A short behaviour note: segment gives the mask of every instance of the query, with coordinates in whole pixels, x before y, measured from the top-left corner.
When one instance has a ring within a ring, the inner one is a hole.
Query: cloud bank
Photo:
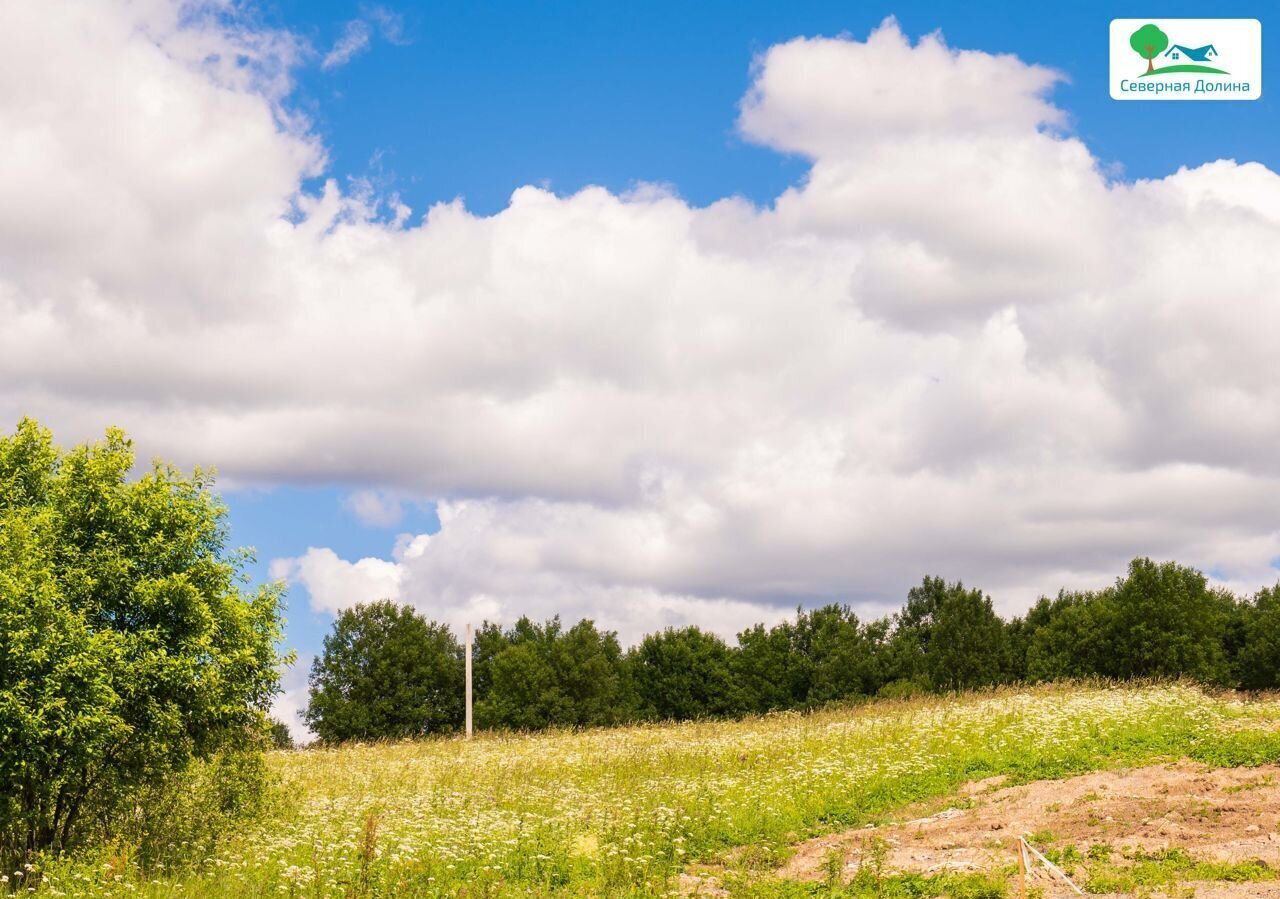
[[[322,546],[274,564],[328,611],[382,595],[413,603],[437,619],[589,614],[628,637],[670,623],[696,622],[725,633],[814,599],[847,599],[869,614],[898,606],[908,585],[931,571],[985,586],[1007,612],[1061,586],[1106,583],[1136,553],[1212,567],[1229,584],[1249,589],[1276,579],[1280,460],[1280,176],[1260,165],[1224,160],[1150,181],[1110,180],[1050,98],[1059,74],[1010,56],[952,49],[936,34],[912,41],[890,20],[865,38],[798,38],[762,53],[744,85],[739,127],[746,139],[811,160],[807,177],[763,208],[736,197],[698,208],[655,186],[620,195],[593,186],[566,197],[525,185],[492,217],[446,202],[420,215],[374,195],[301,185],[324,170],[324,146],[282,107],[299,51],[291,37],[172,4],[15,0],[0,8],[0,419],[33,413],[69,441],[123,425],[149,454],[219,466],[225,483],[344,482],[369,488],[352,502],[371,521],[393,521],[402,499],[439,500],[440,533],[405,536],[385,559],[349,560]]]

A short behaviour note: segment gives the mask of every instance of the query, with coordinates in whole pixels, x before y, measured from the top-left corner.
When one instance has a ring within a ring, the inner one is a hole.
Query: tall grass
[[[1280,759],[1280,736],[1272,726],[1280,710],[1278,702],[1247,703],[1180,685],[1051,687],[935,699],[885,702],[810,714],[783,714],[732,722],[649,726],[522,736],[482,735],[469,743],[455,739],[280,752],[270,758],[282,784],[264,813],[230,840],[183,870],[140,870],[113,848],[98,856],[42,862],[26,877],[42,895],[170,897],[543,896],[639,896],[671,894],[676,875],[693,862],[729,855],[736,865],[768,867],[784,856],[788,845],[804,837],[872,820],[912,801],[946,793],[968,780],[999,774],[1029,780],[1186,755],[1228,765]]]

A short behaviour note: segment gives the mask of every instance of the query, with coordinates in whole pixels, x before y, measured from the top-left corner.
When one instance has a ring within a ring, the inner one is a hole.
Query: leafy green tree
[[[568,630],[558,643],[555,654],[562,692],[568,696],[575,711],[570,720],[553,722],[578,726],[616,725],[634,718],[634,696],[626,671],[622,650],[615,632],[598,630],[590,619],[580,621]]]
[[[990,599],[979,590],[967,590],[960,581],[950,585],[938,577],[925,577],[921,584],[909,590],[907,602],[898,619],[893,641],[899,677],[908,680],[924,679],[936,690],[958,690],[1003,682],[1008,678],[1009,656],[1004,623],[995,613]]]
[[[270,742],[274,749],[290,750],[295,748],[295,742],[288,726],[285,722],[272,718],[269,723]]]
[[[725,716],[742,712],[742,699],[733,677],[731,651],[722,639],[692,626],[648,635],[627,655],[630,677],[636,696],[638,713],[644,718],[662,720],[683,720]]]
[[[887,619],[863,625],[848,606],[831,604],[810,610],[797,609],[795,621],[784,621],[769,629],[760,623],[738,634],[738,649],[733,658],[734,677],[746,708],[761,713],[777,709],[806,708],[853,697],[874,695],[885,679],[889,623]]]
[[[1005,640],[1008,656],[1010,681],[1027,681],[1027,652],[1036,628],[1028,622],[1030,611],[1027,616],[1018,616],[1007,622]],[[1042,597],[1037,604],[1047,602],[1046,598]],[[1032,612],[1037,607],[1033,606]]]
[[[1108,592],[1115,607],[1114,625],[1108,646],[1115,668],[1105,673],[1122,678],[1149,677],[1188,677],[1211,683],[1225,683],[1229,678],[1229,668],[1223,646],[1232,597],[1222,592],[1210,590],[1203,574],[1192,568],[1169,562],[1158,564],[1146,558],[1137,558],[1130,563],[1128,574]]]
[[[800,707],[811,707],[838,700],[875,694],[883,680],[880,647],[887,635],[888,622],[880,622],[866,628],[862,625],[854,612],[846,605],[830,604],[819,608],[798,612],[795,624],[790,628],[792,639],[792,690],[794,703]]]
[[[1167,35],[1154,24],[1146,24],[1135,31],[1130,38],[1130,45],[1135,52],[1148,61],[1148,72],[1154,71],[1153,59],[1168,48],[1169,40]]]
[[[1111,591],[1074,593],[1063,591],[1053,601],[1043,597],[1028,614],[1025,679],[1034,682],[1100,676],[1114,677],[1118,671],[1116,649],[1112,641],[1116,630],[1116,606]]]
[[[1242,661],[1246,655],[1249,638],[1248,630],[1249,620],[1257,608],[1257,603],[1265,591],[1260,591],[1252,600],[1238,597],[1225,591],[1219,591],[1223,594],[1225,619],[1222,644],[1227,674],[1222,682],[1243,688],[1244,672],[1242,666]]]
[[[499,650],[488,665],[489,688],[486,696],[475,705],[476,722],[481,727],[532,730],[555,726],[591,726],[617,724],[633,716],[633,699],[616,633],[599,631],[591,620],[582,620],[566,631],[557,617],[540,626],[523,617],[505,635],[507,645]]]
[[[937,688],[955,690],[1000,683],[1006,680],[1007,660],[1004,623],[994,612],[991,600],[978,590],[964,590],[958,582],[947,594],[935,615],[932,637],[927,656],[927,670],[931,681]]]
[[[747,710],[761,713],[794,707],[795,701],[792,692],[793,679],[790,673],[792,662],[791,629],[785,624],[769,628],[759,623],[739,633],[737,638],[738,646],[732,657],[732,666],[735,682],[740,692],[742,702]]]
[[[0,854],[66,849],[91,840],[108,840],[137,823],[138,811],[195,763],[229,753],[258,754],[265,743],[266,710],[278,686],[281,585],[248,592],[241,572],[250,555],[227,548],[226,508],[211,491],[213,474],[197,469],[190,477],[159,461],[135,479],[132,444],[120,430],[108,430],[104,440],[62,451],[36,422],[24,418],[12,435],[0,437],[0,786]]]
[[[1274,689],[1280,688],[1280,584],[1258,591],[1252,602],[1241,609],[1242,641],[1237,660],[1237,678],[1241,687],[1251,690]]]
[[[493,675],[493,664],[498,655],[511,644],[509,636],[497,623],[486,621],[477,628],[473,637],[473,692],[477,703],[489,696],[491,692]]]
[[[304,717],[319,738],[327,742],[412,737],[453,731],[462,724],[464,712],[464,669],[463,650],[447,626],[427,621],[411,607],[384,600],[345,609],[324,641],[322,654],[314,661],[310,679],[310,698]]]

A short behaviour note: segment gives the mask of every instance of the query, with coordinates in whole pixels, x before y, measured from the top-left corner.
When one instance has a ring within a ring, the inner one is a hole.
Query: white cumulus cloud
[[[313,609],[334,613],[358,603],[368,603],[385,599],[396,601],[402,599],[403,573],[397,562],[375,558],[363,558],[353,563],[340,558],[331,549],[310,547],[302,556],[291,559],[277,559],[272,561],[269,571],[271,578],[298,582],[307,586]]]
[[[457,202],[386,215],[375,193],[302,189],[325,165],[322,144],[283,107],[298,46],[290,37],[172,4],[14,0],[0,7],[0,419],[32,413],[72,441],[121,424],[149,455],[218,466],[227,484],[332,482],[368,485],[352,508],[390,522],[388,496],[440,501],[441,532],[404,538],[382,558],[347,560],[325,547],[274,564],[325,611],[388,596],[455,623],[480,616],[590,615],[631,635],[669,623],[695,622],[725,633],[814,599],[845,598],[871,614],[899,605],[905,587],[931,571],[987,587],[1006,611],[1024,608],[1040,590],[1105,583],[1136,553],[1212,567],[1229,583],[1250,588],[1275,579],[1280,460],[1280,177],[1260,164],[1225,160],[1141,182],[1110,178],[1051,99],[1059,74],[1009,55],[951,49],[937,34],[910,41],[891,20],[866,37],[801,38],[764,51],[745,83],[739,126],[750,140],[810,159],[808,176],[763,207],[733,197],[699,208],[656,186],[620,195],[594,186],[566,196],[523,185],[498,214],[478,217]]]

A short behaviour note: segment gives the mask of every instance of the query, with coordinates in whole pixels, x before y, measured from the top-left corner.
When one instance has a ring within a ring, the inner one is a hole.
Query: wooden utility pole
[[[465,735],[467,739],[471,739],[473,731],[472,696],[472,658],[473,650],[472,625],[468,623],[465,630]]]

